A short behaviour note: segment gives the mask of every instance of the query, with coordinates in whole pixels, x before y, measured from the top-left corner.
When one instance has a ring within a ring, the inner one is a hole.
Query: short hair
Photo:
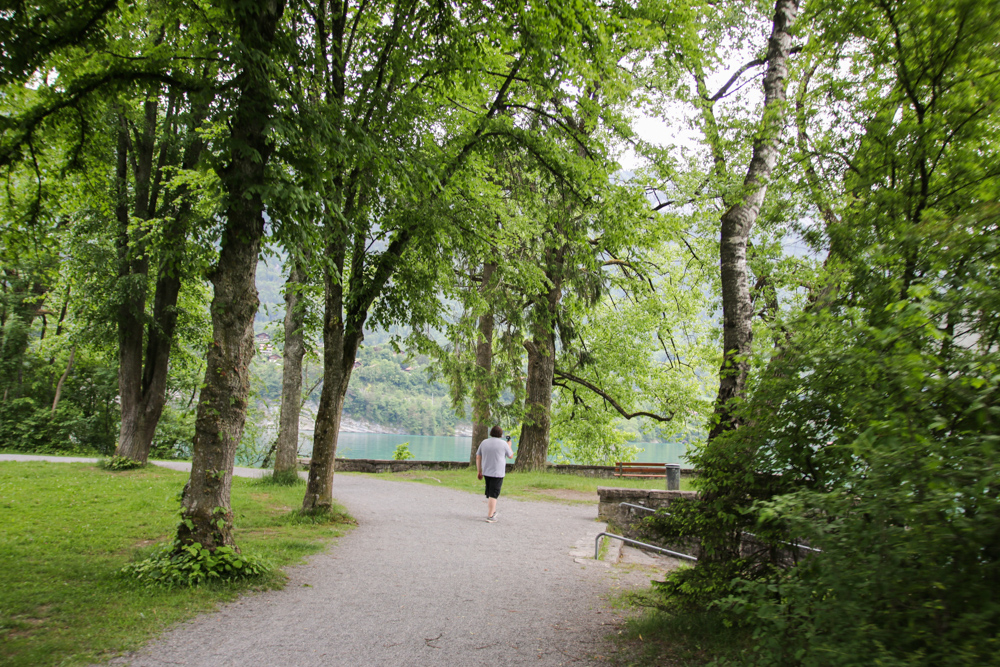
[[[502,428],[498,425],[495,425],[491,428],[489,433],[491,437],[498,438],[502,436],[503,432]]]

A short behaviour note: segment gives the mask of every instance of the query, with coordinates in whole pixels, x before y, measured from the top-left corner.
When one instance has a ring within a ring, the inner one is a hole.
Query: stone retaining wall
[[[656,509],[667,508],[678,499],[698,497],[695,491],[667,491],[602,487],[598,487],[599,503],[599,519],[608,522],[608,531],[696,557],[700,556],[700,542],[696,539],[690,539],[665,542],[643,532],[642,520],[652,513],[620,505],[622,502]],[[774,562],[788,566],[809,555],[808,545],[799,544],[799,548],[787,548],[775,549],[761,542],[749,533],[742,533],[740,549],[743,556],[748,557],[767,552],[767,558]]]
[[[369,473],[402,472],[413,470],[436,470],[465,469],[470,467],[470,463],[466,461],[461,462],[445,461],[381,460],[336,458],[335,471],[340,472],[362,472]]]
[[[642,520],[653,513],[637,509],[620,506],[622,502],[654,509],[669,508],[672,503],[681,498],[696,498],[697,492],[691,491],[674,491],[603,487],[598,487],[599,505],[599,519],[608,523],[608,531],[627,537],[644,541],[669,549],[697,557],[701,551],[697,540],[685,540],[673,543],[666,543],[656,540],[645,534],[642,528]]]

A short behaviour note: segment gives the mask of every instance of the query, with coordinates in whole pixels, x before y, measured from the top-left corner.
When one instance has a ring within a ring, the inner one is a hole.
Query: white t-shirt
[[[477,452],[477,456],[481,457],[481,462],[482,472],[484,476],[493,477],[505,477],[505,458],[513,458],[513,453],[507,442],[503,439],[490,437],[480,443]]]

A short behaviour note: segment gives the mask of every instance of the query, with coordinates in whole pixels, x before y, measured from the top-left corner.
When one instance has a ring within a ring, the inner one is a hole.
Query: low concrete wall
[[[395,472],[404,472],[410,470],[437,470],[464,469],[471,466],[470,462],[460,461],[438,461],[350,459],[337,457],[335,470],[345,472],[363,472],[372,473]],[[614,478],[614,466],[595,466],[564,464],[548,465],[548,471],[563,474],[571,474],[596,478]],[[692,469],[681,469],[682,477],[693,477],[697,473]],[[309,458],[298,458],[299,465],[309,468]],[[511,472],[514,463],[506,463],[506,471]]]
[[[387,460],[355,459],[337,458],[335,468],[336,472],[362,472],[369,473],[402,472],[413,470],[438,470],[465,469],[470,467],[470,463],[466,461],[462,462],[443,461]]]
[[[549,471],[554,472],[571,474],[599,478],[606,478],[611,479],[615,478],[615,466],[594,466],[570,464],[557,464],[549,466]],[[681,476],[690,478],[696,476],[696,471],[691,468],[681,468]]]

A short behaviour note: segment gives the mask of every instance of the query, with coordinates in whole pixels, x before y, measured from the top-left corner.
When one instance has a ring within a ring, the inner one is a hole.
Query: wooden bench
[[[660,463],[620,462],[616,462],[614,476],[619,477],[662,478],[666,478],[666,469],[665,464]]]

